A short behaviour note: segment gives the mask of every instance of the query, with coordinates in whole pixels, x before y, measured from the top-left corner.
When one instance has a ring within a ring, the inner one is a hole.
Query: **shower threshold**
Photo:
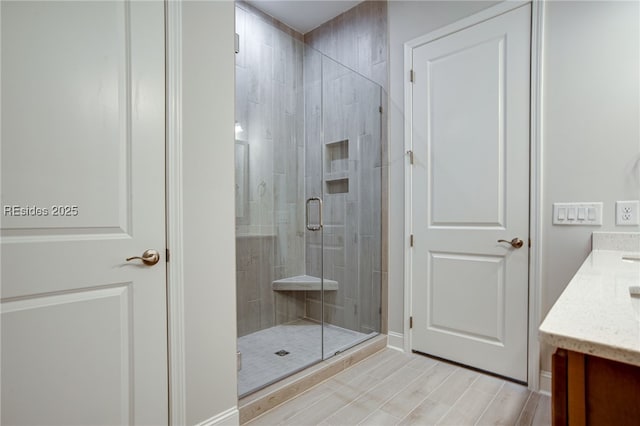
[[[238,373],[238,393],[240,398],[270,385],[315,363],[322,361],[320,354],[321,330],[321,324],[311,320],[302,319],[290,323],[279,325],[255,332],[238,338],[238,350],[242,355],[242,367]],[[324,336],[324,360],[379,334],[375,333],[361,333],[325,323],[323,332]]]

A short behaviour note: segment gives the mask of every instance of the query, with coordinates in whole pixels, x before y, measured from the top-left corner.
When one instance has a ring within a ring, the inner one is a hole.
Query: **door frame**
[[[485,21],[520,7],[530,4],[532,8],[530,65],[531,69],[530,78],[530,143],[529,230],[530,245],[529,253],[528,337],[527,366],[528,388],[534,391],[550,390],[550,377],[545,371],[541,384],[540,363],[540,344],[538,340],[538,328],[541,321],[541,282],[542,212],[542,86],[544,11],[545,2],[540,0],[530,0],[525,2],[505,1],[441,28],[404,43],[404,75],[406,76],[404,86],[404,139],[405,153],[412,151],[412,83],[409,79],[412,63],[413,49]],[[412,315],[412,251],[410,244],[412,217],[412,171],[408,155],[404,165],[405,190],[404,199],[405,218],[404,287],[404,352],[410,352],[412,347],[412,334],[408,318]]]
[[[186,366],[184,286],[183,212],[182,185],[183,187],[182,159],[183,146],[182,133],[182,1],[165,1],[165,64],[166,164],[166,230],[167,246],[170,250],[171,261],[167,263],[167,320],[168,344],[169,425],[187,425],[186,404]]]

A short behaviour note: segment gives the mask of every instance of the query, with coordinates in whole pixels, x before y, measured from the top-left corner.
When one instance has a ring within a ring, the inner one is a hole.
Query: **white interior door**
[[[59,2],[3,1],[1,5],[2,67],[2,213],[1,330],[1,423],[8,425],[82,425],[167,424],[168,398],[166,307],[164,136],[164,9],[163,2]],[[141,255],[147,248],[159,251],[159,263],[150,266],[124,258]]]
[[[448,359],[522,381],[527,381],[528,240],[529,203],[529,148],[530,6],[528,5],[413,49],[415,80],[412,90],[412,138],[414,161],[412,169],[412,232],[414,236],[412,255],[412,349]],[[515,237],[525,242],[519,249],[499,240],[512,241]]]

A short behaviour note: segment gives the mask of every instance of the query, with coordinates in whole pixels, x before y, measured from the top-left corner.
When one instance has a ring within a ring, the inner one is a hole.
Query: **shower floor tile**
[[[276,326],[243,336],[238,339],[238,349],[242,355],[242,368],[238,373],[238,393],[240,397],[248,393],[270,384],[313,363],[321,360],[321,324],[306,320],[300,320],[290,323]],[[374,336],[378,333],[364,334],[332,325],[324,324],[324,348],[325,358],[344,350]],[[283,350],[289,353],[282,356],[275,353]]]

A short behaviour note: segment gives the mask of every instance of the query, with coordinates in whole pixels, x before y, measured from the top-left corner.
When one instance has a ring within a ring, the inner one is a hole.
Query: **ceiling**
[[[299,32],[304,34],[314,29],[324,23],[350,9],[363,0],[246,0],[247,2]]]

